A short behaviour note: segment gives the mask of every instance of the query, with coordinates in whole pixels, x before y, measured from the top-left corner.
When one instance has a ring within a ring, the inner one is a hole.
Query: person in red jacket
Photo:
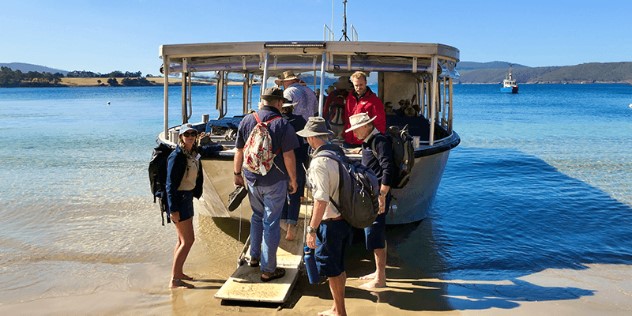
[[[344,129],[346,130],[350,128],[349,117],[356,114],[363,113],[367,113],[371,117],[375,117],[373,124],[378,131],[385,134],[386,128],[386,117],[384,105],[378,97],[367,85],[367,77],[365,73],[357,70],[351,77],[351,81],[354,87],[354,92],[349,94],[347,98],[345,113],[345,122]],[[344,143],[345,147],[360,147],[363,141],[354,136],[353,132],[344,132]]]

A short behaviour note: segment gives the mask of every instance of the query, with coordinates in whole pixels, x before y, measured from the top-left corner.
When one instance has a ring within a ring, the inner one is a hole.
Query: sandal
[[[282,278],[285,274],[285,269],[281,268],[277,268],[272,272],[266,272],[262,273],[261,278],[260,276],[261,281],[266,282],[268,282],[275,279]]]
[[[186,282],[185,282],[181,279],[172,279],[170,287],[171,289],[182,288],[186,288],[190,289],[195,288],[195,286]]]
[[[252,267],[259,267],[260,263],[259,259],[253,258],[252,257],[249,261],[249,266]]]

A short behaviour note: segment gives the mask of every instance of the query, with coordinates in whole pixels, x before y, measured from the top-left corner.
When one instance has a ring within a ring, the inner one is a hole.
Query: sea
[[[500,94],[498,85],[454,85],[454,127],[462,142],[451,153],[429,217],[420,223],[388,228],[390,266],[402,266],[421,275],[442,279],[487,281],[514,280],[549,269],[585,269],[588,264],[632,264],[632,85],[604,84],[520,85],[520,94]],[[154,270],[165,271],[160,277],[166,285],[175,238],[173,231],[161,225],[159,212],[150,192],[147,169],[156,137],[163,127],[163,87],[84,87],[80,88],[2,88],[0,96],[0,305],[35,302],[53,298],[85,295],[101,291],[145,291],[142,285],[130,281],[132,275],[149,274]],[[528,286],[501,294],[507,297],[518,296],[528,300],[571,299],[590,294],[582,289],[543,292]],[[218,115],[212,103],[215,87],[193,86],[192,122],[200,120],[203,114]],[[168,126],[179,124],[179,89],[172,88]],[[239,107],[233,100],[240,95],[239,87],[229,87],[229,114],[237,114]]]

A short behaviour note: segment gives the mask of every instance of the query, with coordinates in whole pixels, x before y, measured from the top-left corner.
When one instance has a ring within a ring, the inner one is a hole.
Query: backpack
[[[273,146],[271,137],[268,126],[272,121],[283,118],[280,116],[276,116],[265,122],[262,122],[259,117],[257,112],[254,112],[253,114],[257,122],[247,139],[244,146],[244,167],[254,173],[264,176],[269,172],[273,165],[275,156],[280,152],[280,148],[275,152],[272,151]]]
[[[166,213],[168,208],[167,201],[166,185],[167,173],[167,164],[169,156],[173,150],[168,144],[161,143],[153,149],[152,157],[149,163],[148,172],[149,176],[150,188],[156,204],[157,197],[159,201],[162,221],[162,225],[165,225],[164,213]],[[171,222],[169,216],[167,216],[167,223]]]
[[[393,152],[392,154],[394,169],[394,180],[391,187],[395,189],[401,189],[407,184],[410,178],[410,174],[414,165],[415,160],[414,153],[414,149],[412,139],[407,130],[407,125],[402,130],[397,126],[390,126],[387,130],[385,134],[391,143]],[[373,153],[377,158],[377,154],[375,148],[375,142],[373,142],[371,147]]]
[[[343,95],[336,95],[333,100],[330,104],[328,109],[327,118],[329,122],[332,126],[344,126],[344,119],[343,121],[344,116],[346,99]]]
[[[380,185],[376,175],[372,170],[362,164],[358,161],[352,161],[345,156],[339,154],[332,150],[325,149],[317,153],[315,157],[328,157],[338,162],[340,178],[338,190],[339,194],[339,205],[330,197],[330,201],[340,212],[343,218],[352,226],[358,228],[364,228],[370,226],[375,220],[378,214],[378,201]]]

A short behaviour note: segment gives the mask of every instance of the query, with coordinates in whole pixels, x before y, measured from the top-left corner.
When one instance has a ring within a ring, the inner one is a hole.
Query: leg
[[[375,272],[359,278],[365,280],[370,280],[370,281],[360,286],[361,288],[368,289],[381,288],[386,287],[385,275],[386,257],[386,248],[376,249],[375,248],[374,253],[376,268]]]
[[[261,246],[263,235],[263,197],[259,187],[248,183],[248,195],[253,213],[251,217],[250,236],[250,258],[260,260],[261,256]]]
[[[263,192],[263,216],[262,220],[263,232],[263,236],[261,246],[261,259],[260,263],[262,272],[271,272],[275,271],[277,264],[276,256],[278,247],[280,242],[280,218],[283,206],[286,200],[287,192],[287,181],[280,181],[279,183],[261,188]]]
[[[296,239],[297,224],[299,216],[301,204],[301,200],[304,195],[304,189],[306,181],[305,171],[301,164],[297,169],[297,186],[298,184],[297,192],[289,195],[289,199],[287,207],[289,209],[285,218],[287,221],[287,230],[285,239],[290,241]]]
[[[368,289],[378,288],[386,286],[385,277],[386,255],[385,219],[387,214],[382,214],[378,216],[373,224],[365,229],[365,237],[367,250],[372,250],[374,254],[376,268],[374,272],[364,276],[360,277],[360,279],[370,281],[360,286],[361,288]]]
[[[329,277],[328,279],[330,291],[332,295],[333,299],[333,305],[331,309],[322,312],[317,315],[346,315],[345,298],[346,272],[344,272],[339,275],[335,277]]]
[[[345,287],[347,278],[344,266],[344,256],[352,235],[352,230],[348,223],[344,221],[333,221],[335,222],[322,223],[319,227],[317,242],[316,256],[319,273],[328,277],[329,285],[333,300],[333,305],[331,309],[319,313],[319,315],[346,315],[345,298]]]
[[[181,286],[180,279],[185,279],[187,276],[183,272],[183,267],[195,239],[192,221],[192,218],[176,223],[176,228],[178,239],[174,253],[174,258],[172,268],[172,274],[171,287],[176,287]]]

